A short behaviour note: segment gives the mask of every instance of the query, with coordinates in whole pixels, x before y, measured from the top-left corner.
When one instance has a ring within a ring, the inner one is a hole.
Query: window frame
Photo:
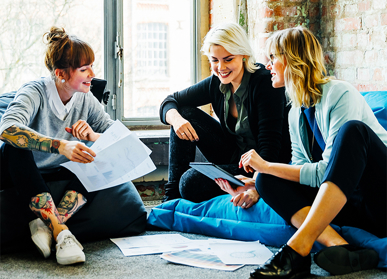
[[[112,119],[117,119],[130,128],[143,129],[157,129],[168,128],[160,121],[159,117],[129,118],[124,118],[124,93],[123,89],[124,79],[123,66],[125,62],[122,53],[126,49],[123,45],[123,2],[128,0],[104,0],[104,61],[104,74],[108,84],[107,88],[110,92],[110,96],[109,101],[106,107],[106,111]],[[199,51],[201,42],[200,31],[200,1],[190,0],[192,9],[190,21],[192,30],[191,35],[191,61],[193,68],[191,75],[191,80],[192,84],[196,83],[199,79],[201,75],[200,59],[200,55]]]

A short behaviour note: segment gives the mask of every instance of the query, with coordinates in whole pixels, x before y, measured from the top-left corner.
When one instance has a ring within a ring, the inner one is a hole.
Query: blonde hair
[[[266,53],[269,58],[272,53],[284,66],[286,58],[286,64],[284,74],[285,85],[287,94],[293,106],[299,107],[303,105],[308,108],[318,103],[321,99],[322,95],[320,85],[329,82],[333,77],[326,76],[327,72],[325,67],[322,48],[316,37],[305,27],[300,26],[275,32],[266,42]]]
[[[64,29],[65,28],[51,27],[49,32],[46,32],[43,36],[47,45],[47,48],[45,56],[45,65],[50,72],[53,79],[56,79],[55,74],[55,69],[62,69],[70,78],[70,69],[75,69],[87,64],[93,63],[95,58],[94,53],[90,45],[74,36],[68,35]]]
[[[239,25],[235,23],[229,23],[225,23],[218,25],[210,30],[205,36],[203,45],[201,49],[202,53],[208,57],[210,56],[210,47],[214,45],[219,45],[223,47],[230,53],[234,55],[245,55],[249,57],[243,63],[246,70],[253,73],[260,68],[254,63],[256,63],[251,45],[250,44],[246,33],[244,29]]]

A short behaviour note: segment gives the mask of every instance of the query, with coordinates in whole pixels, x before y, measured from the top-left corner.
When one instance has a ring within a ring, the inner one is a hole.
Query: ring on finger
[[[180,134],[182,135],[186,134],[184,133],[184,132]]]
[[[241,205],[245,207],[246,206],[247,206],[245,202]]]

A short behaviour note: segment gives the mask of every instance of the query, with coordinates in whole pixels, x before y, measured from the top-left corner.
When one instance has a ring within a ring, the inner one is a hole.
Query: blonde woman
[[[261,197],[281,216],[298,229],[285,245],[270,259],[251,273],[251,278],[295,278],[310,274],[311,257],[310,252],[316,240],[327,247],[315,255],[314,260],[320,267],[333,274],[343,274],[377,267],[378,255],[374,250],[351,246],[329,224],[346,225],[362,228],[380,237],[386,237],[386,205],[387,133],[378,122],[372,111],[358,91],[347,82],[335,80],[327,76],[323,61],[322,49],[318,41],[310,31],[302,27],[296,27],[274,33],[267,42],[267,54],[271,61],[265,67],[271,71],[273,87],[284,87],[292,105],[289,115],[289,123],[292,148],[292,165],[273,163],[263,158],[252,149],[241,157],[240,164],[247,170],[252,169],[259,172],[256,182],[256,188]]]
[[[233,205],[248,208],[257,202],[258,196],[254,186],[254,180],[246,177],[241,178],[247,186],[234,189],[227,183],[215,182],[189,167],[189,162],[194,161],[196,147],[198,147],[207,160],[219,165],[228,172],[235,175],[249,175],[242,169],[238,168],[238,162],[242,154],[249,150],[253,149],[264,158],[268,160],[288,163],[290,159],[290,143],[287,124],[288,109],[283,88],[274,89],[271,84],[271,79],[269,71],[264,69],[264,65],[255,63],[252,50],[245,31],[237,23],[224,23],[210,30],[204,40],[202,51],[209,59],[212,70],[212,75],[197,84],[168,96],[162,103],[160,109],[160,117],[163,123],[171,125],[169,165],[169,179],[166,185],[165,201],[181,197],[196,202],[200,202],[228,192],[233,196]],[[219,121],[197,108],[210,103]]]

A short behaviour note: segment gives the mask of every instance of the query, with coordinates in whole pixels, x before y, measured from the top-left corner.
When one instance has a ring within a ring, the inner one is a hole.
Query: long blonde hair
[[[255,64],[256,62],[254,57],[253,50],[249,42],[247,35],[245,31],[239,24],[231,22],[227,23],[223,23],[212,28],[206,35],[204,39],[203,45],[201,49],[202,53],[209,57],[210,55],[209,51],[212,45],[219,45],[223,47],[227,51],[233,55],[245,55],[249,57],[243,63],[246,70],[253,73],[260,68]]]
[[[286,64],[284,74],[285,85],[287,94],[293,106],[299,107],[303,105],[308,108],[318,103],[321,99],[322,95],[320,85],[328,82],[334,77],[328,77],[326,69],[324,65],[324,61],[322,48],[316,37],[305,27],[300,26],[275,32],[266,42],[266,53],[269,57],[272,53],[284,66],[286,58]]]

